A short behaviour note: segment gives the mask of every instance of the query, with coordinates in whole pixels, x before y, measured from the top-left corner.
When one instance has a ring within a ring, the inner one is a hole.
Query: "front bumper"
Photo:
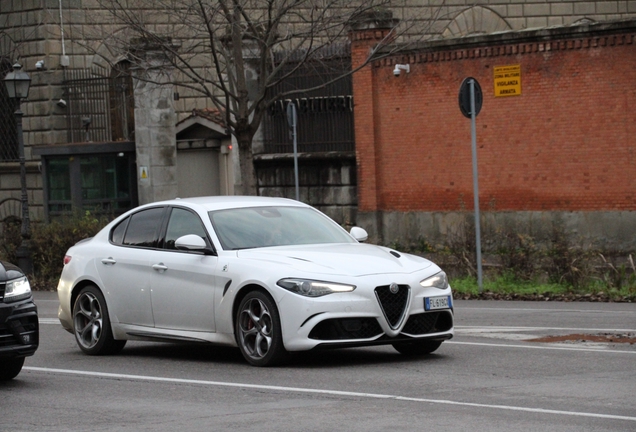
[[[37,308],[32,299],[7,304],[0,301],[0,358],[12,357],[10,358],[30,356],[34,354],[38,347],[39,343],[39,326],[38,319]]]
[[[393,294],[381,295],[380,290],[387,288],[391,281],[399,277],[392,275],[383,278],[376,275],[365,280],[358,280],[358,287],[354,292],[332,294],[316,298],[309,298],[291,293],[284,295],[280,301],[281,317],[285,348],[289,351],[297,351],[326,348],[381,345],[402,342],[451,339],[454,335],[454,314],[451,289],[424,288],[411,280],[398,281],[400,288],[408,290],[401,299],[393,301]],[[448,300],[448,307],[441,309],[427,310],[426,299],[445,296]]]

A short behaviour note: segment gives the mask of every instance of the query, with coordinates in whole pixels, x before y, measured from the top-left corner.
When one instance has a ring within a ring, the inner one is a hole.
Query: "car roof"
[[[189,205],[201,207],[207,211],[221,210],[225,209],[238,208],[276,206],[288,206],[309,207],[305,204],[291,199],[274,197],[250,196],[207,196],[201,197],[178,198],[171,200],[153,203],[152,205],[162,204],[163,205]]]

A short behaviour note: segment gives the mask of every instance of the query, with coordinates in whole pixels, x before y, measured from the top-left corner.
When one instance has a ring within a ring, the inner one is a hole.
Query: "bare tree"
[[[239,149],[240,168],[244,194],[257,195],[257,187],[253,159],[252,142],[271,101],[312,89],[295,89],[283,94],[271,95],[270,89],[310,62],[320,62],[325,55],[326,48],[336,43],[346,43],[349,23],[365,19],[385,20],[382,25],[397,24],[388,8],[391,2],[387,0],[128,0],[99,0],[100,5],[112,16],[112,28],[125,28],[128,40],[116,42],[120,49],[130,46],[132,36],[158,47],[165,52],[176,72],[171,79],[173,84],[204,96],[224,117],[227,131],[235,136]],[[401,27],[395,27],[377,47],[369,52],[367,62],[376,56],[379,48],[387,46],[413,27],[402,20]],[[425,11],[427,16],[416,21],[430,27],[441,10],[443,2],[438,1],[436,7],[426,6]],[[324,86],[354,71],[349,71],[319,85]],[[135,63],[134,50],[128,50],[129,59]],[[385,48],[382,55],[388,55],[395,52]],[[421,28],[416,34],[422,35],[428,33]]]

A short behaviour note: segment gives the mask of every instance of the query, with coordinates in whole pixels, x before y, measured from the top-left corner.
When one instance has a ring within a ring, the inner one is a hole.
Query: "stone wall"
[[[357,182],[355,158],[351,153],[334,153],[327,154],[299,154],[299,189],[300,201],[312,205],[331,217],[345,227],[349,228],[356,223],[357,216]],[[274,196],[295,199],[295,184],[294,159],[288,155],[261,155],[255,157],[258,182],[259,194],[265,196]]]

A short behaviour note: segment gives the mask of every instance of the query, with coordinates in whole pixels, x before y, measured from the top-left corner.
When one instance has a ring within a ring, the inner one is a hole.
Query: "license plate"
[[[441,309],[446,309],[450,308],[452,304],[450,296],[440,296],[438,297],[432,297],[424,299],[425,306],[425,310],[427,311]]]

